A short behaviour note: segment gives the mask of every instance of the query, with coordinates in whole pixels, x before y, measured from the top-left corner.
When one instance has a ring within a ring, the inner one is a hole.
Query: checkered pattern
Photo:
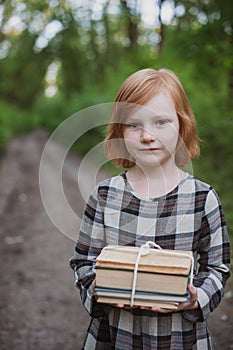
[[[71,267],[75,270],[77,285],[80,290],[81,298],[85,307],[92,317],[91,323],[82,350],[107,350],[111,349],[120,350],[149,350],[153,349],[166,350],[175,350],[188,349],[203,350],[212,349],[206,321],[208,316],[218,305],[221,300],[226,280],[229,276],[230,258],[230,251],[226,225],[220,202],[215,192],[210,186],[187,174],[177,187],[165,196],[147,200],[140,198],[135,194],[127,181],[126,175],[124,173],[99,183],[91,195],[86,206],[80,231],[73,256],[70,260]],[[94,300],[91,290],[91,284],[95,276],[95,260],[105,245],[126,245],[139,246],[149,240],[155,242],[165,249],[186,250],[193,250],[195,262],[194,284],[197,288],[200,308],[196,310],[162,314],[136,308],[130,309],[120,309],[109,305],[99,304]]]

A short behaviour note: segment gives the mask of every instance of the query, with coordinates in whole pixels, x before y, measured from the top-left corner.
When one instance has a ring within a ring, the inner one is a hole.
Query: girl
[[[76,280],[84,306],[92,317],[83,348],[87,350],[121,349],[130,350],[169,349],[173,350],[212,349],[206,321],[208,316],[220,303],[226,281],[229,276],[230,258],[229,242],[224,217],[217,193],[208,185],[185,172],[180,168],[199,155],[199,145],[194,116],[183,88],[177,76],[169,70],[143,69],[133,74],[122,84],[116,97],[108,130],[105,147],[108,156],[114,164],[129,169],[119,175],[103,181],[96,186],[86,206],[74,254],[70,261],[71,267],[75,270]],[[190,297],[188,302],[180,303],[176,312],[155,307],[151,308],[130,308],[123,305],[106,305],[97,303],[94,296],[95,278],[95,260],[105,245],[129,245],[140,246],[147,241],[153,241],[165,249],[184,250],[193,250],[195,263],[193,285],[189,285]]]

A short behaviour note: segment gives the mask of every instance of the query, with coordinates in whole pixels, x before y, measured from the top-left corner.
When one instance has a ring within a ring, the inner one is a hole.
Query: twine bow
[[[178,251],[171,252],[163,251],[163,249],[157,244],[151,241],[148,241],[140,247],[135,264],[134,268],[134,272],[132,288],[130,306],[133,307],[134,303],[135,294],[137,278],[138,267],[140,260],[141,256],[148,255],[150,252],[150,248],[151,246],[158,249],[161,253],[165,253],[167,255],[174,255],[183,257],[187,257],[191,259],[190,284],[191,283],[192,285],[193,277],[193,271],[194,261],[193,257],[188,254],[182,253],[176,252]]]

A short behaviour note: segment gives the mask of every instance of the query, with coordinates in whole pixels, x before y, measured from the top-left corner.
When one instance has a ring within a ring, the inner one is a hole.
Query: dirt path
[[[9,145],[0,165],[0,189],[1,193],[0,202],[0,252],[1,256],[0,313],[0,350],[67,350],[80,349],[89,319],[80,302],[77,290],[73,284],[73,277],[72,272],[68,266],[68,260],[73,251],[74,242],[60,233],[50,221],[43,207],[40,196],[38,182],[38,168],[42,150],[47,138],[46,132],[39,130],[31,134],[14,139]],[[211,316],[210,325],[216,350],[233,349],[233,286],[232,281],[228,286],[226,296],[218,310]],[[71,157],[64,168],[64,181],[67,193],[72,203],[77,203],[76,211],[81,211],[83,207],[83,202],[78,193],[74,194],[74,190],[77,186],[72,164],[81,162],[78,157]],[[53,177],[51,172],[48,182],[52,187]],[[56,146],[53,150],[55,156]]]

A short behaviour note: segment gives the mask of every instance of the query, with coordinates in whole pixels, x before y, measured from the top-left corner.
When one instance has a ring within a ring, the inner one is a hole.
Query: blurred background
[[[37,178],[41,152],[48,136],[64,119],[86,107],[113,101],[120,85],[127,76],[137,70],[148,67],[156,69],[171,68],[179,77],[186,91],[198,122],[198,129],[201,140],[201,157],[193,163],[194,175],[211,184],[218,191],[225,213],[231,239],[233,231],[232,175],[233,170],[232,153],[233,125],[233,1],[229,0],[29,0],[6,0],[0,2],[0,176],[1,199],[0,204],[1,226],[1,253],[4,257],[2,265],[2,280],[0,308],[4,316],[4,323],[0,337],[2,349],[72,349],[76,340],[77,314],[72,312],[76,298],[71,301],[71,292],[66,287],[73,282],[67,277],[61,281],[61,275],[68,276],[71,272],[64,268],[73,249],[70,243],[59,238],[51,225],[47,228],[39,226],[47,222],[37,201],[31,201]],[[104,127],[98,127],[86,133],[72,149],[81,156],[104,139]],[[232,300],[233,292],[228,290],[228,303],[219,316],[219,325],[215,318],[215,339],[218,340],[218,331],[227,330],[233,347],[232,330],[228,310]],[[59,316],[51,319],[54,309],[54,300],[63,308]],[[81,305],[80,322],[84,330],[79,334],[82,340],[86,327]],[[9,274],[4,273],[15,258],[17,262]],[[35,299],[33,304],[26,304],[33,290]],[[226,337],[222,332],[222,345],[216,349],[229,349],[224,346]],[[32,274],[31,265],[35,267],[37,261],[36,277]],[[50,242],[44,234],[47,230],[51,233]],[[64,317],[70,321],[69,327],[64,326]],[[72,322],[73,327],[67,343],[68,331]],[[47,281],[42,292],[39,287],[43,282]],[[21,322],[16,328],[16,314]],[[60,249],[59,262],[55,246]],[[70,193],[75,193],[72,182]],[[34,196],[40,197],[38,188]],[[9,336],[14,333],[18,341]],[[51,273],[51,264],[56,271]],[[53,245],[58,238],[60,244]],[[62,337],[64,328],[67,336]]]
[[[100,0],[93,1],[57,0],[4,0],[0,6],[0,73],[1,77],[0,92],[0,147],[2,151],[5,145],[14,135],[40,127],[44,127],[51,132],[67,117],[85,107],[106,102],[112,102],[121,83],[131,73],[141,68],[150,67],[157,69],[163,67],[172,69],[180,78],[186,90],[198,122],[199,135],[202,140],[202,150],[200,159],[194,163],[194,173],[214,186],[221,196],[231,233],[233,226],[232,182],[233,90],[233,57],[232,53],[233,41],[233,2],[229,0]],[[93,143],[84,138],[80,151],[85,152]],[[95,130],[92,140],[94,143],[103,138],[103,133]]]

